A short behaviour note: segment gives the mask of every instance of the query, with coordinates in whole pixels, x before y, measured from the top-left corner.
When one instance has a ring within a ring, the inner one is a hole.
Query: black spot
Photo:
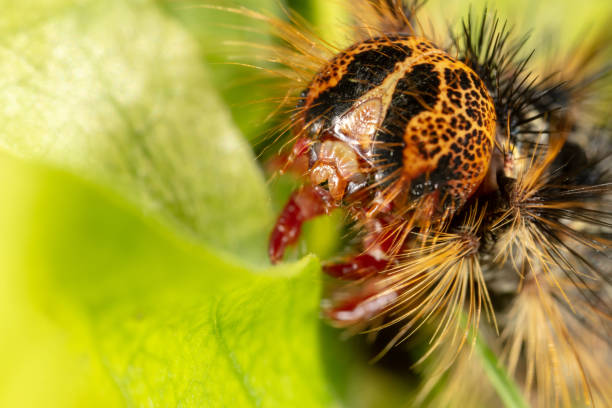
[[[460,167],[463,162],[463,158],[460,156],[455,156],[453,160],[454,169],[459,169]]]
[[[462,89],[467,90],[471,88],[472,88],[472,83],[469,78],[465,70],[459,69],[461,70],[456,70],[456,73],[458,73],[459,79],[459,83]]]
[[[483,98],[488,99],[488,94],[484,86],[480,82],[479,91],[480,93]],[[475,84],[479,84],[479,82],[475,82]]]
[[[421,43],[417,44],[417,49],[421,51],[426,51],[432,48],[427,44],[423,42],[419,42]]]
[[[446,115],[449,115],[453,113],[454,112],[453,109],[450,108],[446,102],[447,101],[443,101],[442,106],[442,113]]]
[[[459,92],[452,89],[447,89],[447,94],[450,101],[453,104],[457,107],[461,107],[461,98],[462,94]]]
[[[419,152],[419,153],[423,158],[428,159],[429,157],[428,152],[425,146],[425,143],[421,141],[417,143],[417,148]]]
[[[466,113],[468,116],[469,117],[474,120],[478,120],[480,117],[477,110],[472,109],[471,107],[466,109]]]

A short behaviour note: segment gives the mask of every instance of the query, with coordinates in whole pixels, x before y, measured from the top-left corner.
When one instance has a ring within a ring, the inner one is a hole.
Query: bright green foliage
[[[19,162],[2,155],[0,161],[5,196],[0,210],[2,274],[0,323],[4,332],[0,356],[4,369],[0,375],[0,406],[86,406],[98,402],[100,406],[207,406],[300,407],[330,406],[333,402],[320,353],[318,310],[320,288],[318,263],[311,257],[294,264],[253,273],[173,233],[167,227],[141,216],[117,197],[103,193],[62,172]]]
[[[0,155],[2,198],[0,202],[0,325],[3,335],[0,341],[0,406],[209,406],[306,407],[334,405],[320,353],[318,306],[320,299],[319,264],[312,258],[270,270],[243,266],[264,261],[267,230],[272,219],[264,180],[248,147],[238,134],[210,82],[196,41],[153,1],[9,3],[0,17],[1,33],[0,146],[18,156],[48,163],[43,166]],[[89,181],[85,182],[51,167],[61,167]]]
[[[244,259],[262,261],[265,256],[266,229],[272,219],[264,180],[248,147],[230,121],[229,114],[211,86],[196,43],[173,19],[162,12],[154,2],[129,0],[59,2],[54,8],[52,2],[40,0],[46,7],[39,10],[34,2],[11,2],[11,11],[0,15],[3,43],[0,53],[0,124],[0,145],[21,156],[43,159],[67,168],[94,181],[106,184],[128,196],[147,212],[159,214],[200,239],[225,251],[237,253]],[[40,14],[35,17],[27,15],[30,10]]]

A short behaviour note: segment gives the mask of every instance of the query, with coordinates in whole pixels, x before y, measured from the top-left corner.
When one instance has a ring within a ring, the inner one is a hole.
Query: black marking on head
[[[380,130],[376,135],[373,153],[382,169],[376,173],[376,180],[386,179],[389,175],[401,168],[403,164],[403,152],[405,145],[404,135],[408,124],[413,117],[435,106],[439,98],[441,82],[433,64],[420,64],[412,67],[396,85],[387,113]]]
[[[322,92],[314,101],[306,113],[306,122],[308,123],[317,118],[323,118],[325,122],[325,128],[329,126],[333,118],[341,115],[353,106],[354,102],[366,93],[381,84],[384,80],[395,68],[396,64],[403,61],[412,55],[412,49],[403,44],[388,45],[389,41],[385,40],[384,44],[377,48],[360,52],[352,56],[352,60],[347,67],[347,71],[341,78],[337,85]],[[371,39],[363,43],[375,43],[378,39]],[[390,38],[391,41],[395,40],[399,38]]]
[[[454,187],[448,182],[453,181],[461,180],[466,177],[463,168],[465,163],[460,156],[454,156],[451,152],[440,156],[436,169],[429,173],[420,175],[411,181],[411,185],[410,198],[414,200],[419,198],[434,191],[439,190],[441,198],[446,200],[440,203],[442,208],[446,208],[459,205],[461,201],[461,197],[456,197],[449,193],[450,189]]]

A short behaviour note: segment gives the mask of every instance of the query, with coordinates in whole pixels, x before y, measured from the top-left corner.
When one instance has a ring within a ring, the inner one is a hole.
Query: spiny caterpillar
[[[447,392],[440,406],[465,405],[459,397],[480,398],[464,345],[474,342],[479,331],[495,349],[534,406],[612,406],[611,308],[612,184],[608,173],[612,132],[606,121],[610,112],[598,112],[595,106],[610,103],[605,48],[612,38],[603,36],[573,53],[572,59],[557,65],[560,72],[532,73],[532,58],[507,24],[486,10],[479,18],[470,13],[464,20],[459,33],[436,39],[420,25],[423,1],[377,0],[352,0],[346,4],[355,21],[350,47],[335,47],[323,41],[293,16],[289,22],[245,9],[233,10],[266,23],[282,43],[266,47],[266,59],[281,66],[273,72],[284,79],[287,92],[282,98],[283,107],[289,107],[285,129],[293,138],[287,166],[302,167],[305,184],[291,195],[270,235],[269,255],[273,263],[280,261],[287,247],[297,242],[304,222],[338,208],[344,209],[357,237],[349,254],[324,265],[325,273],[345,283],[330,293],[324,304],[324,315],[333,325],[371,333],[393,326],[397,333],[384,351],[416,333],[430,333],[430,346],[425,355],[438,364],[424,390],[425,394],[443,375]],[[585,146],[600,146],[595,156]]]

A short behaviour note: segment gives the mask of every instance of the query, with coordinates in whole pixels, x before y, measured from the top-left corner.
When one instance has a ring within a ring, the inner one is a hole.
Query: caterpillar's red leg
[[[318,186],[304,186],[293,193],[279,216],[270,236],[269,245],[269,257],[272,263],[276,263],[281,260],[287,247],[296,243],[301,232],[301,228],[304,222],[317,216],[327,213],[336,206],[328,191]]]
[[[394,236],[391,231],[387,228],[392,221],[384,215],[371,221],[368,225],[369,232],[363,242],[365,249],[363,253],[350,257],[343,262],[324,265],[323,270],[329,275],[333,277],[345,280],[357,280],[374,275],[385,270],[389,266],[391,249],[395,242]]]
[[[335,278],[347,280],[356,280],[373,275],[384,270],[388,264],[388,259],[379,259],[367,253],[355,256],[346,260],[346,262],[324,265],[323,269],[325,273]]]
[[[324,307],[324,313],[334,326],[339,327],[346,327],[366,322],[371,319],[379,315],[395,302],[399,295],[397,291],[389,289],[384,290],[383,278],[376,277],[366,280],[365,285],[361,286],[359,291],[332,301],[327,307]]]
[[[281,174],[289,173],[301,178],[307,173],[309,160],[308,153],[311,145],[311,141],[304,137],[296,139],[291,152],[277,155],[266,163],[266,169],[271,173],[277,172]]]
[[[397,291],[389,287],[385,280],[388,275],[382,274],[394,263],[393,255],[398,250],[396,246],[402,247],[404,240],[400,231],[391,228],[394,224],[392,218],[382,215],[368,224],[369,231],[364,240],[365,252],[348,259],[344,262],[324,266],[324,271],[331,276],[345,280],[364,280],[357,286],[349,286],[345,291],[339,290],[325,308],[325,313],[335,326],[344,327],[365,322],[374,317],[378,316],[392,305],[399,295]]]

